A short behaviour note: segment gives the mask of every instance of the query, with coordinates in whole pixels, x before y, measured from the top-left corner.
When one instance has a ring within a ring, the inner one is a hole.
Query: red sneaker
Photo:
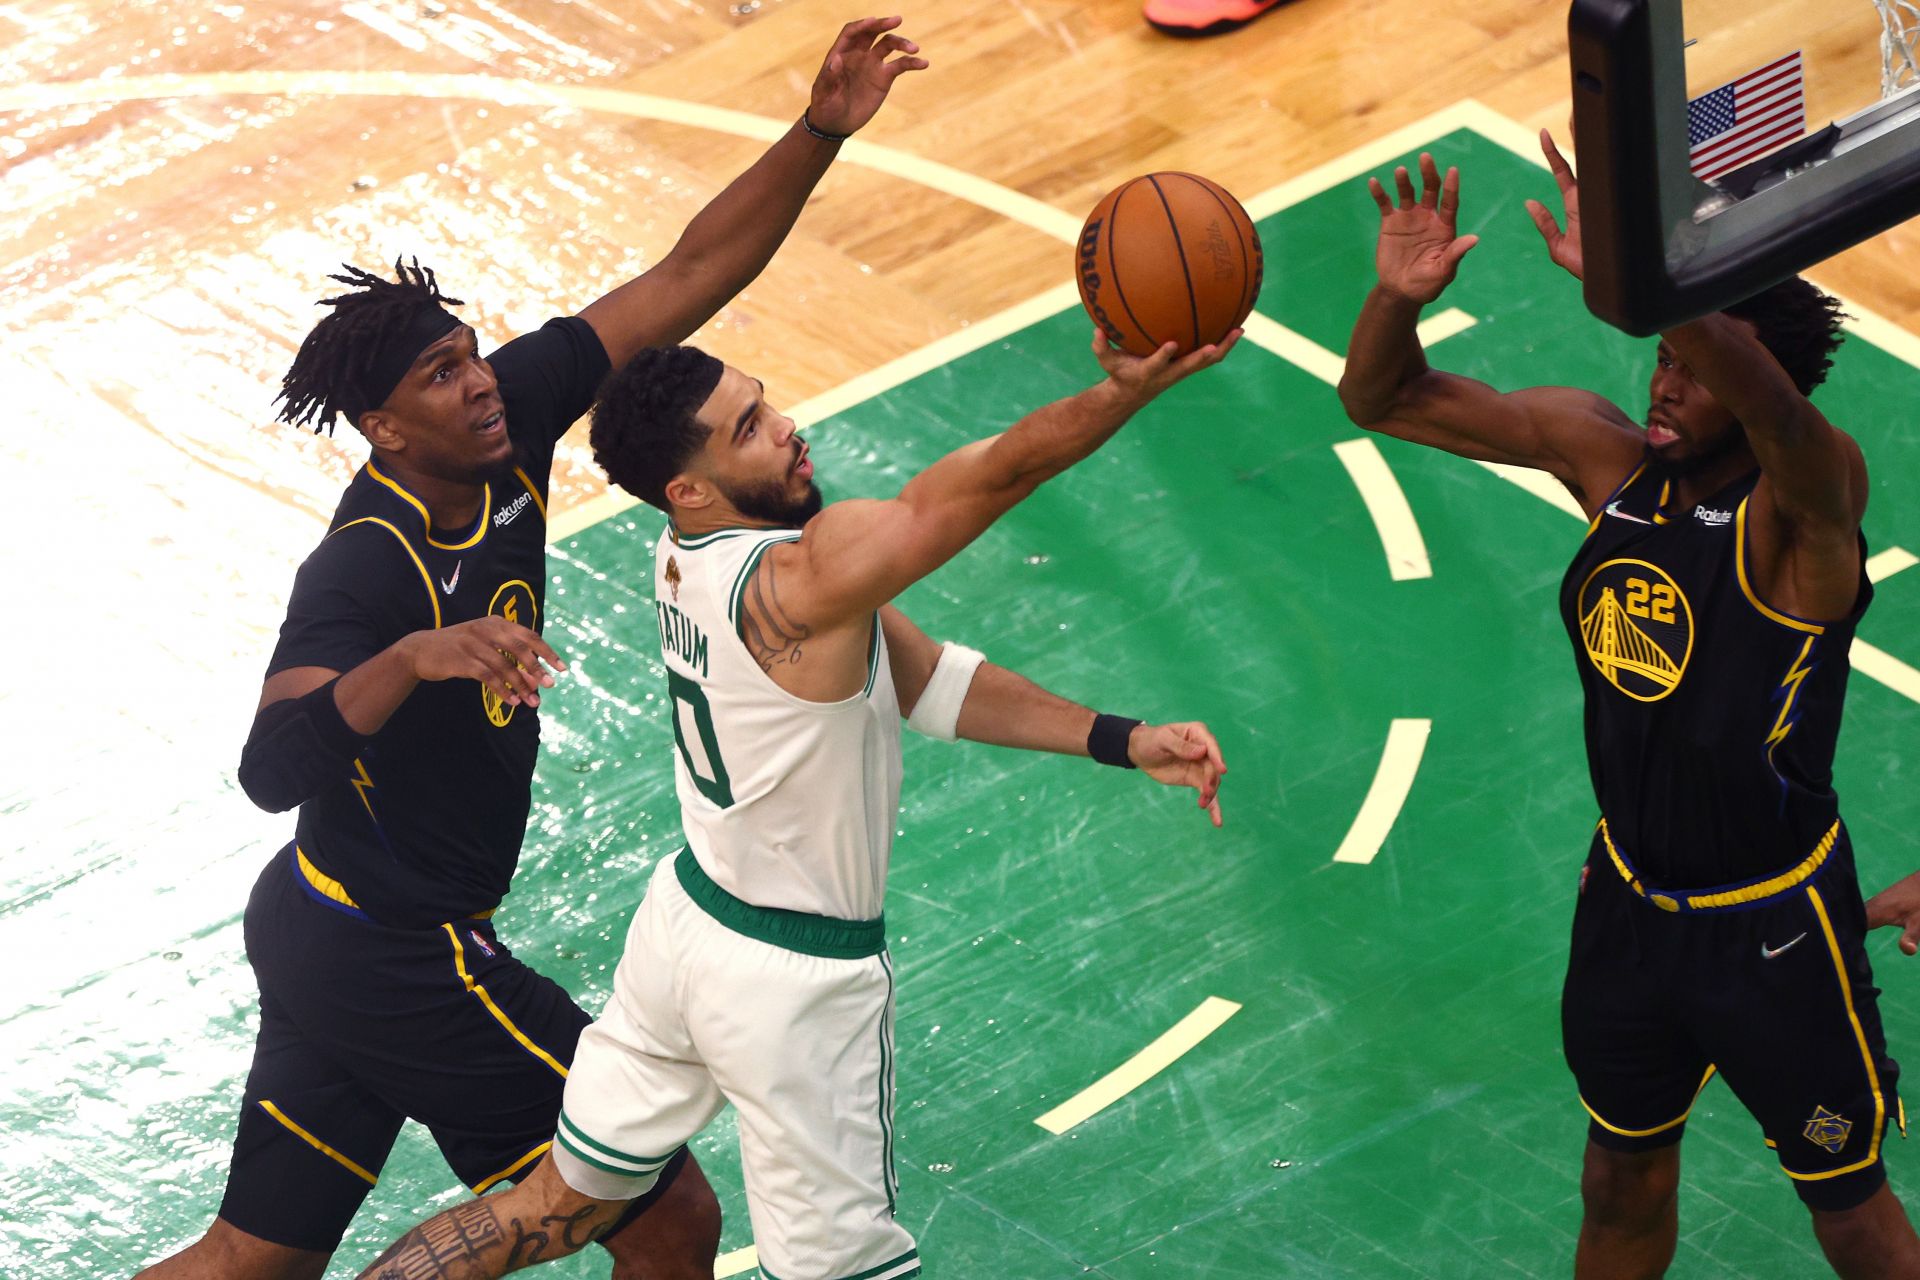
[[[1184,37],[1200,37],[1220,34],[1240,28],[1281,4],[1286,0],[1146,0],[1143,14],[1149,25],[1166,34]]]

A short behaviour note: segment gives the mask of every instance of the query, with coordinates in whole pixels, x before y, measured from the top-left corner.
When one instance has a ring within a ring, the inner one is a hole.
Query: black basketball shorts
[[[1678,1143],[1697,1095],[1717,1072],[1756,1120],[1802,1200],[1814,1209],[1846,1210],[1868,1199],[1886,1180],[1881,1150],[1890,1122],[1901,1123],[1896,1064],[1887,1056],[1870,965],[1864,949],[1865,918],[1844,831],[1815,876],[1736,911],[1668,911],[1630,887],[1597,832],[1576,909],[1562,1011],[1565,1050],[1597,1145],[1629,1153]]]

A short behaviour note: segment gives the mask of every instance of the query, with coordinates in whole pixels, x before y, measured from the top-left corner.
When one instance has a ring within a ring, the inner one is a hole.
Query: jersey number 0
[[[676,744],[695,786],[704,797],[720,808],[729,807],[735,802],[716,738],[710,704],[700,684],[669,668],[667,675]],[[690,720],[693,732],[688,733]]]

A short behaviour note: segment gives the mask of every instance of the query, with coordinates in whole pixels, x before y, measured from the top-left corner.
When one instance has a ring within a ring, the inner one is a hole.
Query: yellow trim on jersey
[[[1608,1131],[1621,1136],[1635,1138],[1652,1136],[1672,1129],[1686,1122],[1700,1095],[1717,1070],[1715,1065],[1710,1064],[1696,1089],[1694,1098],[1683,1113],[1675,1119],[1648,1129],[1630,1130],[1616,1126],[1603,1118],[1581,1097],[1581,1104],[1595,1122]]]
[[[1695,892],[1681,890],[1668,893],[1649,891],[1636,876],[1612,842],[1605,818],[1598,824],[1603,840],[1616,869],[1632,891],[1664,910],[1710,911],[1756,902],[1794,888],[1808,880],[1825,862],[1840,832],[1840,823],[1837,818],[1807,858],[1789,870],[1755,883],[1717,891]]]
[[[1664,525],[1670,522],[1663,513],[1670,497],[1671,481],[1663,481],[1663,483],[1652,518],[1655,525]]]
[[[464,962],[464,950],[453,924],[447,923],[441,926],[453,944],[455,970],[467,990],[479,998],[488,1011],[517,1042],[530,1053],[545,1063],[564,1079],[568,1076],[568,1070],[550,1054],[527,1037],[499,1007],[484,987],[476,982],[468,972]]]
[[[527,493],[532,499],[544,522],[547,518],[547,508],[535,485],[522,468],[515,466],[512,473],[525,485]]]
[[[1774,610],[1761,600],[1750,584],[1745,564],[1746,554],[1745,520],[1750,495],[1741,501],[1736,510],[1735,521],[1735,561],[1738,582],[1742,592],[1753,607],[1766,617],[1784,626],[1815,635],[1823,635],[1826,629],[1823,625],[1798,619]]]
[[[502,1181],[510,1177],[550,1150],[553,1141],[549,1139],[531,1150],[504,1169],[472,1185],[470,1189],[476,1195],[483,1194]]]
[[[1801,1181],[1817,1181],[1837,1177],[1869,1167],[1877,1160],[1885,1129],[1886,1104],[1872,1054],[1854,1005],[1848,974],[1822,898],[1816,888],[1809,888],[1808,897],[1815,909],[1833,961],[1850,1022],[1860,1048],[1875,1106],[1873,1129],[1868,1151],[1863,1159],[1841,1168],[1812,1173],[1801,1173],[1782,1167],[1789,1177]]]
[[[295,848],[298,867],[311,886],[325,897],[357,910],[361,909],[339,880],[328,876],[317,868],[297,844]]]
[[[466,541],[456,544],[442,543],[433,538],[431,516],[422,502],[394,480],[385,476],[370,459],[366,466],[368,474],[413,506],[421,516],[429,544],[441,550],[465,550],[477,544],[488,530],[487,515],[492,506],[490,484],[483,485],[483,498],[480,509],[480,516],[474,532]]]
[[[371,1185],[377,1185],[377,1176],[322,1141],[287,1117],[271,1100],[262,1099],[259,1104],[269,1115],[294,1134]]]
[[[354,520],[343,526],[336,533],[360,524],[371,523],[387,529],[399,541],[420,574],[431,606],[434,622],[434,629],[439,629],[442,624],[441,610],[431,576],[425,568],[424,564],[404,534],[389,522],[382,518],[369,516]]]

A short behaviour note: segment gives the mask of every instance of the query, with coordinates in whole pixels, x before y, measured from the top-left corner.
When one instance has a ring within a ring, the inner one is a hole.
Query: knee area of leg
[[[1678,1170],[1676,1162],[1643,1158],[1609,1152],[1587,1160],[1583,1169],[1581,1185],[1583,1200],[1589,1213],[1610,1218],[1640,1218],[1660,1213],[1677,1194]]]

